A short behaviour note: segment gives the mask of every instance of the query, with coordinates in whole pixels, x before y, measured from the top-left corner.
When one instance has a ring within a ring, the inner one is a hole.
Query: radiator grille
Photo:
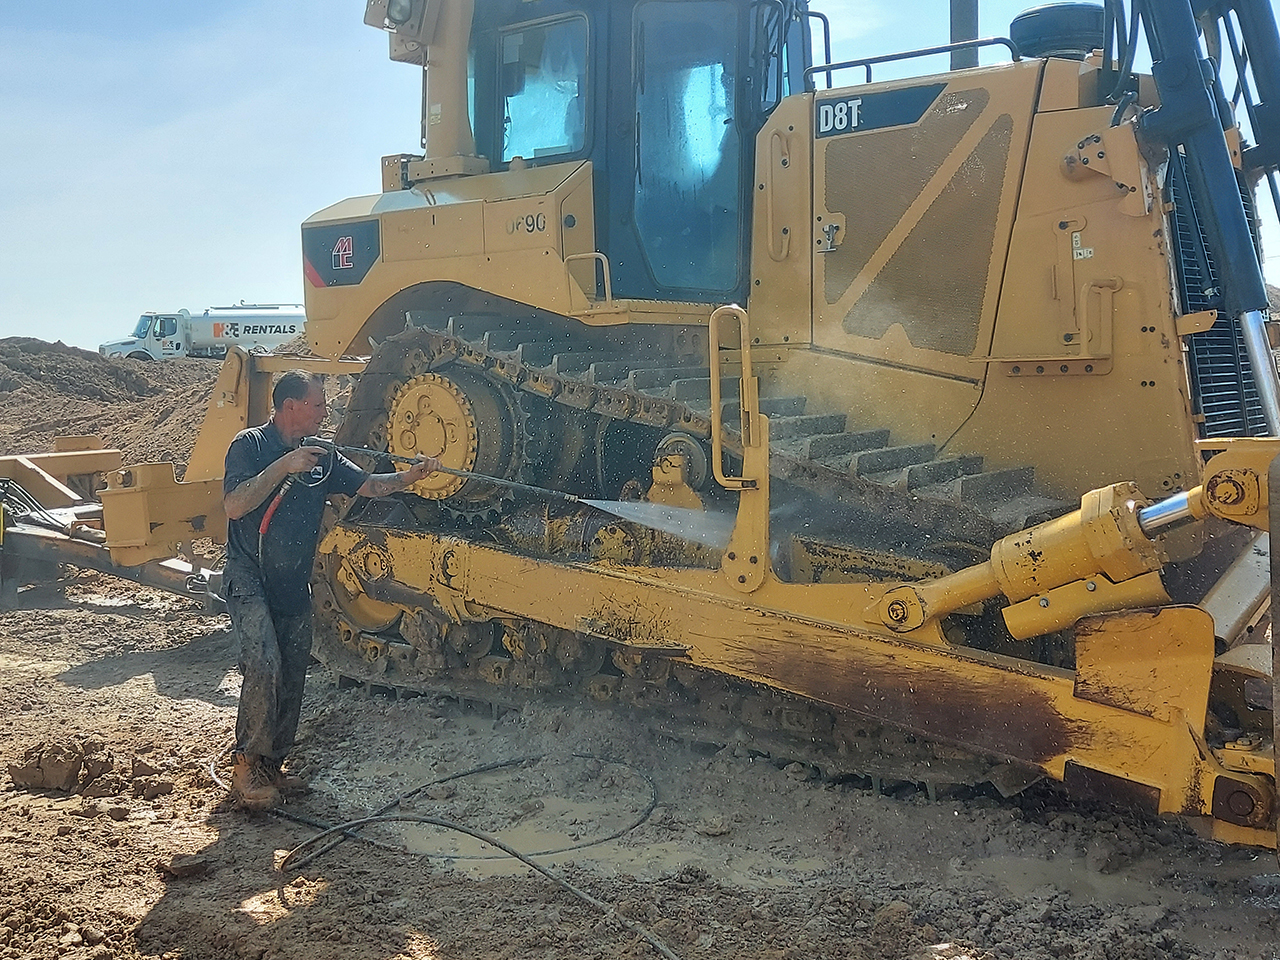
[[[1204,417],[1199,426],[1201,438],[1269,435],[1245,348],[1242,330],[1236,318],[1222,315],[1211,329],[1187,337],[1190,378],[1195,408]],[[1172,153],[1168,181],[1174,208],[1172,219],[1176,252],[1177,271],[1184,313],[1221,308],[1222,299],[1217,290],[1218,279],[1181,154]],[[1243,184],[1240,191],[1256,237],[1256,220],[1252,194]]]

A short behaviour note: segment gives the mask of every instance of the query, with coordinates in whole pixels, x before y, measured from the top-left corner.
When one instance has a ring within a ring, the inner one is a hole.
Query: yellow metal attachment
[[[762,585],[770,568],[769,539],[769,438],[768,419],[759,411],[759,383],[752,371],[748,314],[736,304],[718,307],[710,316],[708,327],[713,452],[712,467],[717,482],[726,489],[739,491],[739,506],[732,538],[723,556],[721,569],[734,588],[745,593],[753,592]],[[719,322],[728,315],[738,318],[741,360],[740,395],[740,425],[743,453],[742,476],[730,478],[723,470],[722,419]]]
[[[1166,559],[1159,545],[1142,532],[1137,513],[1147,503],[1132,483],[1121,483],[1085,493],[1078,511],[1005,537],[993,546],[990,560],[935,580],[892,587],[879,600],[876,611],[881,621],[896,632],[907,632],[978,601],[1003,594],[1014,604],[1005,610],[1005,622],[1014,638],[1025,639],[1069,626],[1085,615],[1168,602],[1158,571]]]
[[[396,393],[391,405],[388,429],[388,452],[403,457],[429,456],[438,458],[443,466],[458,470],[474,470],[478,450],[478,429],[471,403],[459,387],[446,377],[430,373],[410,379]],[[438,472],[408,488],[426,499],[445,499],[457,493],[466,481],[464,477]]]
[[[652,469],[652,483],[647,496],[649,502],[687,509],[699,510],[703,508],[702,498],[687,484],[687,461],[683,455],[671,454],[657,456]]]

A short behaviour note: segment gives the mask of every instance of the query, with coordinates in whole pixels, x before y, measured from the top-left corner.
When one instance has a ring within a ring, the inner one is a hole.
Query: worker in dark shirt
[[[324,503],[330,494],[381,497],[404,490],[438,469],[439,461],[426,457],[402,472],[371,475],[333,449],[299,444],[316,433],[326,415],[323,375],[295,369],[281,375],[272,388],[273,415],[266,424],[239,432],[231,443],[225,461],[223,504],[229,523],[223,590],[234,631],[239,642],[242,683],[237,720],[232,792],[240,804],[251,809],[266,809],[279,803],[282,791],[299,788],[302,783],[284,773],[282,766],[296,734],[312,638],[310,582]]]

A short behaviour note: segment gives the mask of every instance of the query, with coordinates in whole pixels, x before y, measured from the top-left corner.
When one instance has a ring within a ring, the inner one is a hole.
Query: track
[[[576,323],[410,314],[423,322],[380,344],[360,380],[341,433],[346,442],[395,451],[395,430],[388,431],[388,412],[407,383],[442,375],[488,394],[490,420],[480,426],[494,432],[514,425],[514,436],[492,439],[503,448],[482,465],[469,461],[464,469],[530,482],[606,498],[616,497],[633,477],[646,486],[654,448],[673,432],[706,444],[712,432],[710,377],[702,353],[680,344],[685,332],[644,329],[609,332]],[[1034,468],[984,470],[982,457],[941,455],[932,444],[898,444],[886,428],[849,422],[845,414],[810,410],[805,396],[761,397],[761,411],[770,417],[770,470],[781,501],[799,490],[839,512],[843,527],[858,526],[878,545],[930,540],[972,545],[980,551],[1005,534],[1071,507],[1033,493]],[[501,516],[505,505],[496,491],[470,491],[483,494],[478,504],[456,496],[446,504],[455,519],[489,521]],[[737,401],[724,403],[724,446],[730,457],[741,453]],[[725,380],[725,394],[736,399],[736,380]]]
[[[337,439],[395,453],[439,454],[448,466],[594,496],[614,498],[631,482],[644,482],[657,447],[675,435],[681,451],[704,452],[712,427],[708,367],[680,348],[681,332],[612,332],[485,318],[429,320],[381,343],[358,382]],[[327,556],[316,584],[317,656],[339,675],[398,691],[438,693],[503,706],[561,698],[637,709],[664,733],[692,741],[747,743],[749,749],[811,765],[829,776],[859,775],[935,785],[988,781],[1020,787],[1026,775],[995,761],[936,744],[780,692],[592,636],[516,620],[458,624],[425,597],[391,605],[350,589],[336,557]],[[1034,513],[1056,513],[1066,506],[1031,493],[1031,469],[982,472],[981,457],[940,457],[930,445],[893,445],[889,431],[850,425],[842,414],[807,412],[803,396],[761,398],[773,439],[770,461],[776,499],[798,499],[818,507],[834,531],[859,530],[882,543],[943,542],[967,558]],[[663,538],[609,519],[555,518],[547,508],[518,510],[503,489],[449,478],[427,498],[355,503],[343,520],[366,526],[464,525],[475,536],[534,554],[556,524],[572,528],[581,553],[599,555],[601,529],[645,543],[644,562],[717,567],[719,554]],[[731,457],[741,454],[736,402],[725,404],[725,448]],[[538,531],[522,540],[519,533],[532,525]]]

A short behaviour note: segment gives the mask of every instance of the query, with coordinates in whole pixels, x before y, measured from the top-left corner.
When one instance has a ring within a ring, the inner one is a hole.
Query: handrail
[[[731,315],[736,316],[739,322],[741,365],[740,389],[739,394],[741,434],[743,446],[750,447],[757,443],[759,409],[758,384],[752,373],[748,319],[746,311],[736,304],[720,306],[709,315],[707,335],[710,355],[709,364],[712,428],[712,467],[717,482],[726,489],[754,489],[757,485],[757,479],[727,476],[723,470],[722,412],[719,352],[719,326],[721,318]]]
[[[603,306],[610,309],[613,305],[613,299],[611,287],[610,268],[607,256],[600,252],[592,251],[567,255],[563,260],[566,270],[566,275],[572,279],[567,266],[573,261],[588,259],[594,260],[600,263],[602,268],[604,292]],[[600,302],[595,300],[593,295],[592,302],[598,306]]]
[[[810,66],[804,70],[805,88],[811,92],[816,90],[816,85],[812,83],[813,74],[826,73],[829,88],[832,82],[831,74],[835,71],[860,66],[866,69],[866,82],[871,82],[873,65],[985,46],[1002,45],[1009,49],[1013,62],[1021,61],[1022,57],[1016,45],[1011,39],[1002,37],[987,37],[875,57]]]

